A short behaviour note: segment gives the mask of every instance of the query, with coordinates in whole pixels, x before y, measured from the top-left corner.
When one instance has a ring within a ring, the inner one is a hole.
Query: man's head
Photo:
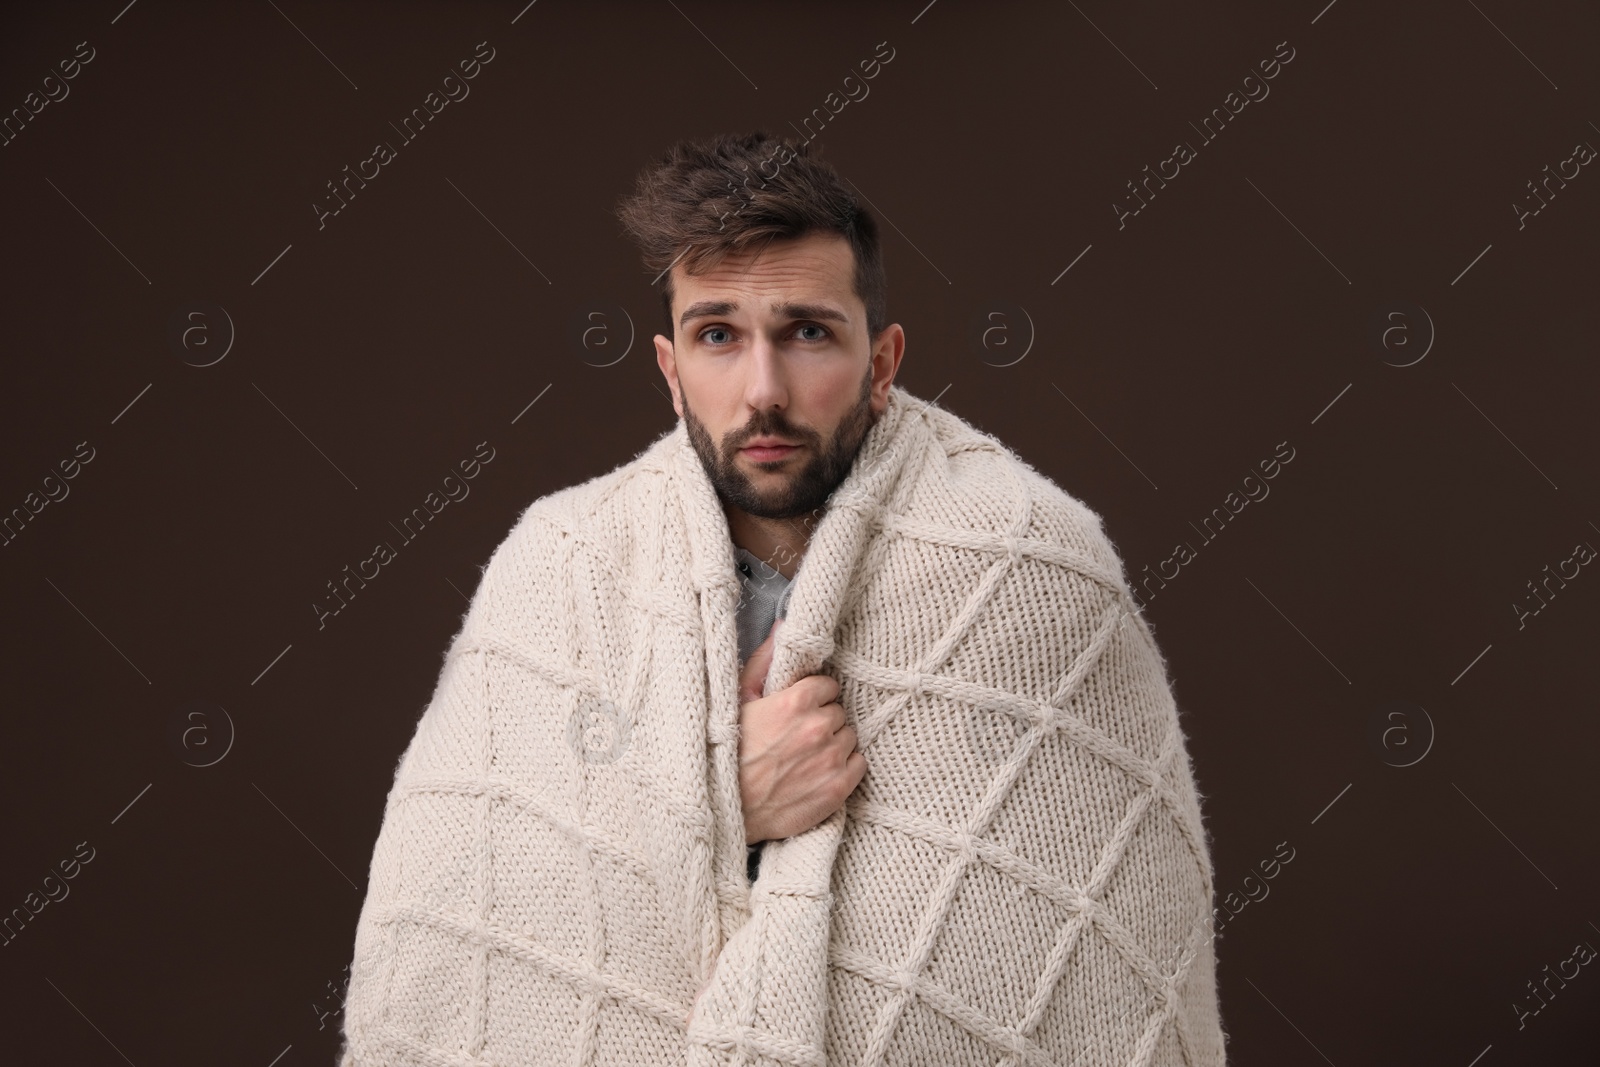
[[[626,231],[639,243],[647,267],[666,279],[663,295],[669,331],[654,338],[658,361],[702,464],[724,502],[763,519],[789,519],[816,511],[845,477],[868,430],[886,406],[889,387],[904,350],[904,330],[885,321],[885,284],[876,226],[831,167],[807,156],[806,149],[757,135],[677,145],[639,177],[637,190],[618,207]],[[769,442],[792,447],[760,451],[753,446]]]

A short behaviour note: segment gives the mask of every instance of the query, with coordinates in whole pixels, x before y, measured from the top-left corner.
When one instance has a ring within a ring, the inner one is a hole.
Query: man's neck
[[[751,515],[738,508],[725,506],[731,537],[734,544],[760,559],[789,579],[793,579],[807,548],[818,517],[809,515],[791,519],[766,519]]]

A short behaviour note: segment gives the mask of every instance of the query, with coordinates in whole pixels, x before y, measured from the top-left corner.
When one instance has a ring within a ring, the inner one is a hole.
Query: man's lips
[[[765,462],[783,458],[799,448],[799,445],[789,445],[775,444],[773,445],[752,445],[744,447],[740,451],[749,458],[758,462]]]

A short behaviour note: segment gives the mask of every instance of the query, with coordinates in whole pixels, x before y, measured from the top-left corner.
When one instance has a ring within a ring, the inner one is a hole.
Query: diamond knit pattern
[[[794,584],[765,689],[770,694],[813,672],[834,675],[869,768],[845,809],[811,831],[766,846],[757,883],[748,884],[737,776],[737,577],[725,516],[681,424],[617,470],[533,502],[494,554],[394,778],[356,932],[340,1066],[415,1065],[1009,1065],[1215,1067],[1225,1062],[1211,946],[1211,865],[1196,790],[1165,666],[1097,516],[984,432],[896,387],[815,532]]]

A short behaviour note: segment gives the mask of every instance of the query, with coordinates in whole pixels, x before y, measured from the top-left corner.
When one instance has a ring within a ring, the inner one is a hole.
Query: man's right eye
[[[707,329],[701,333],[701,339],[713,344],[725,343],[714,338],[710,335],[718,334],[722,334],[726,335],[731,333],[727,329],[720,327],[713,327]]]

